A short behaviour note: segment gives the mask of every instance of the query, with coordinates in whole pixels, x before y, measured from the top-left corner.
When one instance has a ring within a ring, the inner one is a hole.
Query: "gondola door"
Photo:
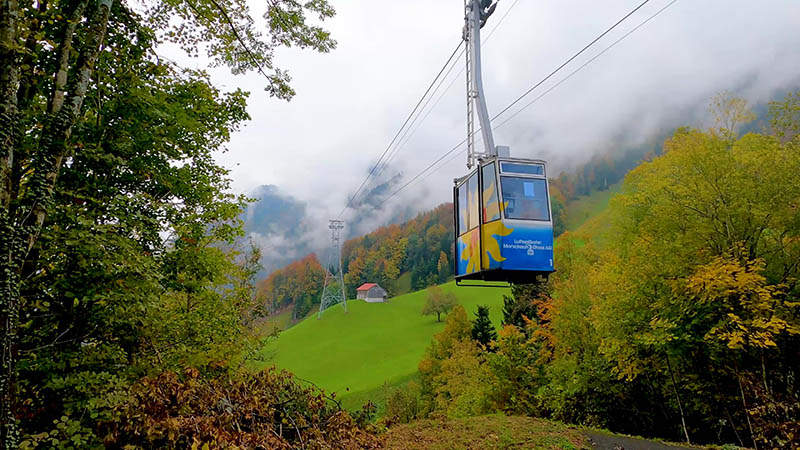
[[[456,278],[468,277],[481,271],[480,257],[481,253],[480,236],[481,225],[480,208],[479,172],[476,170],[456,182],[454,190],[455,228],[455,246],[454,265]]]

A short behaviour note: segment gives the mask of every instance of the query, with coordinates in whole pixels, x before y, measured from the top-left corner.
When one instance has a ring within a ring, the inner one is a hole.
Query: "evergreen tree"
[[[535,283],[537,284],[517,285],[512,286],[512,296],[504,295],[503,318],[502,325],[513,325],[522,330],[525,328],[525,318],[538,322],[538,310],[536,300],[541,296],[547,294],[547,285],[543,283]]]
[[[472,338],[483,346],[488,348],[489,344],[493,341],[497,339],[497,333],[489,317],[489,310],[488,306],[479,305],[476,313],[476,317],[471,332]]]

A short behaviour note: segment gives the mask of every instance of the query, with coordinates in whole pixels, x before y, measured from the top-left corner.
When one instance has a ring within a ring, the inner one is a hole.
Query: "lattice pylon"
[[[341,244],[340,237],[341,231],[344,227],[344,221],[338,220],[330,220],[329,228],[331,229],[331,244],[328,263],[325,267],[325,273],[326,273],[320,306],[317,319],[321,319],[324,310],[337,304],[341,303],[346,313],[347,307],[343,278],[341,259]]]

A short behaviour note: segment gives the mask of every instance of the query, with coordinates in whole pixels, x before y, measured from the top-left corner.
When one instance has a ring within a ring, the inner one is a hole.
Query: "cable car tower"
[[[321,319],[323,311],[341,302],[345,312],[347,312],[346,296],[345,295],[342,269],[341,258],[341,246],[340,233],[344,226],[344,221],[340,220],[330,220],[329,228],[331,229],[331,246],[329,252],[328,264],[325,267],[325,277],[323,290],[317,319]]]
[[[553,226],[545,161],[511,157],[509,147],[495,146],[482,83],[480,31],[497,7],[497,0],[465,0],[465,22],[463,37],[467,45],[466,57],[467,101],[467,167],[470,171],[466,176],[454,180],[455,276],[458,285],[467,280],[497,281],[521,284],[540,282],[553,272]],[[475,144],[475,115],[478,119],[484,151],[477,151]]]

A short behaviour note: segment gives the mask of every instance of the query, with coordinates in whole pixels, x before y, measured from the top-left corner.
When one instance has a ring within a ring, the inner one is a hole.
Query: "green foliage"
[[[427,289],[427,295],[425,304],[422,310],[422,315],[437,315],[437,322],[441,322],[441,315],[449,313],[458,303],[456,298],[451,292],[445,292],[438,286],[434,285]]]
[[[223,149],[233,132],[248,118],[244,91],[222,92],[211,85],[205,72],[183,69],[159,58],[152,50],[165,40],[177,40],[187,50],[205,49],[214,60],[237,71],[270,70],[268,92],[283,99],[292,96],[287,74],[273,65],[273,49],[291,44],[327,52],[334,44],[323,29],[305,22],[307,12],[326,18],[334,12],[324,0],[303,4],[280,0],[271,3],[267,36],[258,32],[243,2],[155,2],[146,12],[125,2],[10,2],[2,11],[17,16],[19,22],[0,22],[0,131],[0,254],[0,277],[3,357],[0,384],[3,447],[15,448],[20,436],[42,448],[98,448],[104,437],[97,424],[115,422],[137,378],[188,365],[222,373],[252,356],[264,337],[251,321],[262,314],[252,285],[259,255],[241,242],[240,212],[248,199],[231,195],[227,170],[215,163],[213,153]]]
[[[158,32],[159,41],[176,44],[189,55],[197,57],[203,50],[216,66],[228,66],[234,74],[256,71],[266,79],[265,91],[278,98],[290,99],[295,93],[288,83],[292,79],[285,70],[275,66],[274,55],[277,48],[294,46],[328,52],[334,48],[336,43],[327,31],[311,22],[324,20],[336,14],[333,8],[326,0],[316,0],[302,3],[292,0],[279,0],[270,2],[263,14],[267,24],[266,30],[259,30],[248,6],[243,0],[192,1],[165,0],[148,6],[146,16],[149,26]],[[306,14],[314,14],[315,20],[308,20]]]
[[[421,388],[419,384],[412,381],[400,387],[393,388],[386,401],[386,410],[384,416],[383,421],[388,424],[407,423],[424,417],[426,412],[421,395]]]
[[[768,116],[771,132],[783,142],[787,143],[797,139],[800,134],[800,92],[789,93],[783,101],[779,101],[771,102]]]
[[[489,357],[489,362],[493,376],[490,395],[493,408],[497,410],[512,414],[533,415],[538,412],[536,397],[536,392],[543,382],[540,367],[537,363],[539,349],[534,340],[529,338],[515,326],[507,325],[500,330],[494,354]]]
[[[249,328],[248,318],[254,311],[252,284],[253,256],[232,246],[240,231],[235,220],[245,200],[225,193],[228,187],[225,171],[214,164],[209,152],[227,139],[229,130],[246,117],[242,95],[223,95],[194,75],[159,72],[159,78],[150,78],[150,71],[159,71],[158,66],[142,63],[138,66],[123,66],[128,73],[107,90],[94,90],[88,95],[103,105],[96,118],[77,125],[75,140],[95,143],[70,158],[70,164],[62,169],[49,217],[32,252],[43,264],[25,280],[21,329],[20,391],[28,400],[20,411],[25,429],[33,435],[64,415],[71,431],[80,424],[82,431],[57,438],[64,442],[82,434],[90,446],[95,444],[94,422],[110,414],[131,381],[151,371],[223,361],[233,364],[246,347],[259,341]],[[101,57],[98,68],[111,75],[119,62],[111,54]],[[173,236],[164,242],[160,234],[168,232]],[[163,115],[175,111],[168,122]],[[101,180],[94,173],[106,174]]]
[[[586,262],[568,270],[569,279],[562,278],[555,288],[559,295],[568,295],[573,305],[583,304],[584,318],[572,324],[585,324],[584,343],[570,339],[563,344],[576,342],[590,359],[572,367],[614,372],[624,385],[611,381],[601,391],[612,395],[616,390],[652,414],[651,423],[655,433],[665,433],[657,424],[659,415],[672,416],[673,428],[686,438],[705,441],[718,439],[707,431],[717,426],[720,433],[743,444],[754,441],[780,448],[790,444],[788,427],[753,426],[756,410],[751,404],[771,404],[774,409],[787,411],[779,423],[785,423],[792,413],[781,407],[787,399],[799,396],[795,387],[785,381],[796,375],[792,363],[798,357],[797,280],[800,224],[796,210],[800,191],[793,178],[800,168],[800,156],[792,144],[767,135],[750,134],[737,138],[736,127],[752,118],[742,102],[719,96],[713,105],[719,120],[717,128],[709,132],[681,128],[665,144],[664,154],[629,173],[621,194],[612,201],[610,238],[605,248],[588,248],[584,250]],[[551,325],[556,341],[555,368],[572,357],[557,354],[564,322]],[[648,405],[638,393],[645,389],[664,400],[662,405]],[[750,379],[761,379],[762,391],[754,390]],[[557,315],[570,311],[569,305],[556,305]],[[766,430],[781,431],[768,439]],[[596,389],[588,380],[582,386]]]
[[[546,293],[546,285],[537,283],[535,284],[527,284],[513,285],[511,289],[511,295],[503,295],[503,325],[513,325],[522,330],[527,329],[527,323],[531,320],[537,321],[539,313],[538,308],[538,303],[542,295]]]
[[[567,228],[568,223],[567,220],[567,207],[566,209],[567,200],[556,186],[552,186],[550,190],[551,208],[551,213],[553,220],[553,232],[555,237],[561,235]]]
[[[472,326],[463,307],[457,305],[448,316],[444,330],[435,336],[423,359],[419,365],[423,401],[428,405],[426,409],[450,417],[462,417],[483,414],[490,410],[487,393],[490,373],[481,350],[471,338]]]
[[[471,332],[472,339],[479,343],[484,348],[491,348],[491,343],[497,339],[497,333],[489,317],[489,307],[484,305],[479,305],[476,313],[476,317]]]

